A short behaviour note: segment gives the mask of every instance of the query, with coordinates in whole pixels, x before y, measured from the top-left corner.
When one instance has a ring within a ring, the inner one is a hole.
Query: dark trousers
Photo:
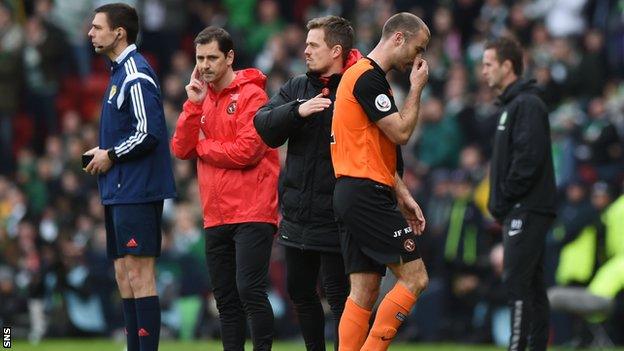
[[[317,290],[319,275],[324,292],[331,309],[336,339],[335,350],[337,350],[338,326],[349,291],[348,277],[345,273],[345,268],[342,256],[339,252],[334,253],[300,249],[286,246],[285,253],[287,276],[287,288],[300,324],[307,351],[325,351],[324,323],[325,319],[323,310]]]
[[[514,211],[507,216],[503,224],[504,262],[504,271],[503,280],[507,290],[508,302],[511,309],[511,333],[509,351],[524,350],[528,344],[530,350],[539,351],[547,349],[549,322],[549,306],[544,278],[544,256],[546,235],[553,221],[553,217],[525,211],[521,212]]]
[[[223,347],[224,351],[244,351],[246,323],[247,317],[250,322],[250,329],[254,350],[271,350],[274,331],[273,312],[267,296],[268,282],[268,272],[273,236],[276,230],[274,225],[266,223],[243,223],[223,225],[206,229],[206,256],[209,273],[219,314]]]

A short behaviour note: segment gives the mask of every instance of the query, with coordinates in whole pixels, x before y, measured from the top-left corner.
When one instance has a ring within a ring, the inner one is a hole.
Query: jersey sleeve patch
[[[376,122],[382,118],[399,111],[392,95],[390,87],[384,75],[375,70],[368,70],[361,75],[357,80],[354,86],[353,94],[356,99],[367,115],[372,122]]]

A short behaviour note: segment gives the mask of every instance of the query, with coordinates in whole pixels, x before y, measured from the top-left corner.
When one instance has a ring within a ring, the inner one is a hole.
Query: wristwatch
[[[115,152],[114,148],[109,148],[107,151],[108,158],[114,163],[118,160],[118,157]]]

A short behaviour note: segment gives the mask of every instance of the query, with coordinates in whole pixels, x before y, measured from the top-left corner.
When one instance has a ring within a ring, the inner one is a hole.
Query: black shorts
[[[340,177],[337,181],[335,188],[333,201],[335,214],[340,227],[341,246],[347,274],[358,272],[376,272],[384,275],[386,264],[408,262],[421,258],[416,243],[416,236],[398,208],[395,194],[393,189],[386,185],[367,179]]]
[[[145,256],[151,256],[155,257],[160,256],[161,250],[161,222],[163,206],[163,200],[154,202],[134,204],[125,204],[105,205],[105,224],[107,236],[107,254],[110,259],[120,258],[126,255]]]

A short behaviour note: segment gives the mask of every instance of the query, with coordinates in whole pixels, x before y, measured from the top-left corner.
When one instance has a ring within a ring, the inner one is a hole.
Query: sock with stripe
[[[140,351],[139,346],[139,339],[137,333],[137,317],[135,303],[135,298],[123,298],[122,301],[124,319],[125,323],[127,344],[127,351]]]
[[[398,282],[391,291],[386,294],[379,307],[372,327],[361,350],[364,351],[383,351],[387,350],[398,329],[402,323],[407,317],[416,301],[416,296],[404,286]]]
[[[137,334],[139,339],[140,351],[157,351],[158,349],[161,319],[161,314],[158,296],[149,296],[135,299],[137,314]]]
[[[341,317],[338,330],[339,334],[339,351],[359,351],[365,340],[368,333],[369,323],[371,311],[365,309],[357,304],[349,297],[346,301],[344,310]]]

